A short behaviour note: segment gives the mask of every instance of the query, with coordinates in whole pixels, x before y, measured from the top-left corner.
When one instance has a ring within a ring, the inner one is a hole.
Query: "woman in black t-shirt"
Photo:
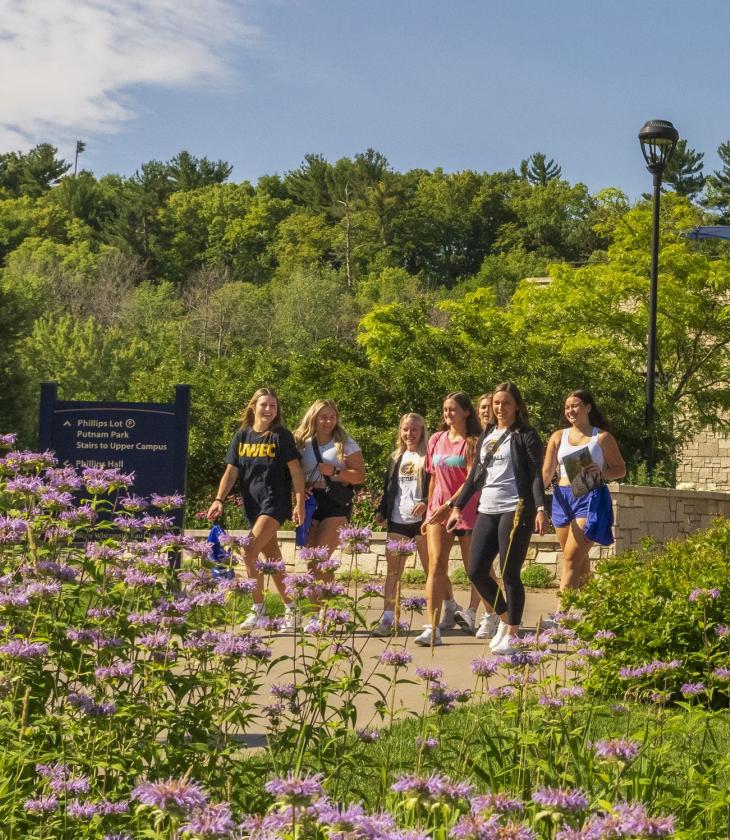
[[[244,553],[244,560],[249,577],[256,580],[251,614],[242,624],[243,629],[253,629],[264,611],[263,576],[256,568],[257,559],[262,552],[267,559],[281,559],[281,553],[277,539],[277,532],[284,520],[291,519],[297,525],[304,520],[304,481],[297,448],[291,432],[284,428],[278,398],[273,389],[261,388],[255,392],[243,413],[241,426],[232,439],[226,458],[227,467],[220,482],[216,498],[206,514],[211,521],[222,514],[225,499],[238,479],[245,512],[251,527],[250,534],[251,540]],[[283,599],[287,603],[282,574],[272,576]],[[294,618],[288,609],[285,615],[285,629],[293,629]],[[292,511],[292,484],[296,502]]]

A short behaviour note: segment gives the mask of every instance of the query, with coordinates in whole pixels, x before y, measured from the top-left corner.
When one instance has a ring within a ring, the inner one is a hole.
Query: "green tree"
[[[705,204],[710,207],[718,210],[721,222],[727,224],[730,220],[730,141],[726,141],[719,146],[717,151],[723,166],[706,177],[707,194]]]
[[[686,139],[679,139],[675,151],[664,172],[663,181],[680,195],[693,199],[704,189],[705,177],[703,173],[704,162],[703,164],[704,153],[688,148]]]
[[[26,153],[18,152],[11,152],[0,155],[0,196],[4,193],[13,197],[24,196],[37,197],[48,191],[70,168],[71,164],[57,157],[58,150],[47,142],[36,146]]]
[[[523,178],[533,185],[546,186],[549,181],[561,179],[562,169],[553,159],[547,160],[546,155],[540,152],[536,152],[530,156],[527,160],[522,160],[520,167],[520,173]]]

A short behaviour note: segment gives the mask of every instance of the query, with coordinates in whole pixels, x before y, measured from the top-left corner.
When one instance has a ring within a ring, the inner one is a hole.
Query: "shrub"
[[[728,663],[730,612],[730,521],[718,520],[710,530],[699,532],[684,540],[670,543],[660,550],[645,549],[602,561],[595,575],[583,590],[565,595],[563,606],[580,610],[583,614],[575,629],[583,640],[600,638],[606,654],[592,669],[590,688],[605,694],[616,694],[628,690],[642,697],[649,697],[659,691],[679,696],[683,685],[700,684],[718,700],[727,700],[727,679],[721,676]]]
[[[471,583],[465,570],[463,567],[459,567],[450,573],[450,578],[453,585],[460,586],[471,586]]]
[[[554,574],[545,566],[538,563],[532,563],[522,568],[521,579],[525,586],[533,588],[547,588],[554,585]]]
[[[425,584],[426,580],[426,574],[420,569],[405,569],[401,577],[402,584],[412,585]]]

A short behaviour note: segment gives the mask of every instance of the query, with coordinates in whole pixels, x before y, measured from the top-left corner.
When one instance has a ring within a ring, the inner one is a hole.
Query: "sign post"
[[[134,493],[145,496],[155,493],[163,495],[186,492],[190,385],[175,385],[175,400],[171,403],[125,403],[58,400],[56,382],[41,383],[39,426],[39,448],[54,450],[60,462],[78,468],[86,466],[117,469],[135,474]],[[182,527],[184,513],[183,509],[173,512],[176,526]]]

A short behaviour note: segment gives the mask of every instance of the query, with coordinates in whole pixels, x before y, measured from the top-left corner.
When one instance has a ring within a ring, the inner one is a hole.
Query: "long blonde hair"
[[[421,427],[421,437],[416,452],[423,458],[425,458],[429,434],[426,425],[425,419],[418,413],[410,412],[403,415],[400,419],[398,426],[396,440],[396,445],[390,456],[393,462],[397,461],[406,450],[406,446],[402,438],[401,430],[404,423],[408,420],[416,421]]]
[[[270,431],[284,425],[280,401],[275,391],[272,388],[262,387],[255,392],[242,412],[240,418],[241,428],[252,428],[254,423],[255,415],[255,406],[260,397],[267,396],[274,398],[277,404],[277,412],[267,431]]]
[[[327,408],[335,412],[336,418],[336,423],[333,429],[332,435],[335,445],[336,456],[339,461],[344,461],[344,448],[349,436],[341,424],[339,411],[334,401],[329,399],[317,399],[307,410],[294,433],[295,443],[299,449],[303,449],[308,440],[316,436],[316,422],[318,414],[322,409]]]

